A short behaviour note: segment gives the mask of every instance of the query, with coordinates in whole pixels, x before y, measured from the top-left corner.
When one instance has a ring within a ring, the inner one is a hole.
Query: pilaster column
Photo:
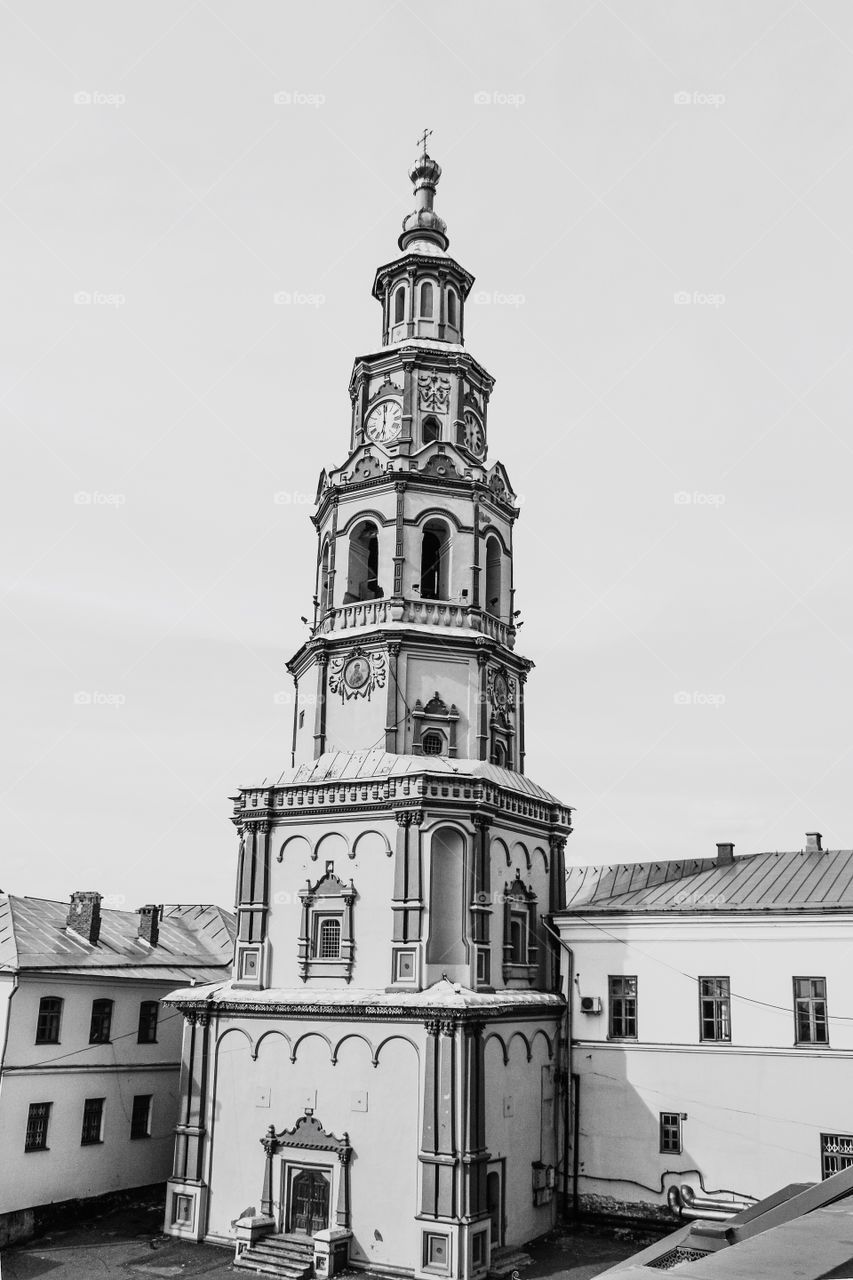
[[[462,1101],[462,1155],[461,1172],[462,1188],[460,1212],[465,1219],[471,1220],[485,1215],[487,1206],[486,1187],[487,1164],[489,1157],[485,1144],[485,1072],[483,1022],[474,1022],[462,1026],[462,1076],[460,1094]]]
[[[403,596],[403,571],[405,560],[405,494],[407,486],[405,482],[396,482],[395,486],[396,500],[394,571],[393,596],[400,600]]]
[[[202,1181],[205,1137],[204,1112],[207,1091],[210,1035],[208,1010],[192,1010],[186,1014],[180,1083],[181,1095],[181,1118],[177,1126],[173,1175],[176,1179]]]
[[[483,760],[488,760],[488,710],[487,687],[487,674],[488,654],[479,648],[477,652],[478,674],[478,685],[477,750],[476,758]]]
[[[474,813],[471,818],[475,828],[475,837],[473,866],[471,912],[471,936],[475,943],[488,943],[491,908],[490,875],[489,830],[492,820],[484,814]]]
[[[424,1120],[420,1159],[423,1165],[421,1213],[430,1217],[455,1217],[457,1213],[456,1173],[458,1158],[455,1139],[457,1102],[455,1062],[456,1044],[453,1024],[450,1019],[426,1022],[427,1038],[425,1071]]]
[[[315,710],[314,749],[315,759],[325,752],[326,725],[326,685],[328,654],[324,651],[317,653],[317,704]]]
[[[389,669],[386,696],[385,750],[390,753],[398,753],[398,661],[401,646],[399,642],[392,642],[387,647]],[[395,583],[396,581],[396,562],[395,564]]]

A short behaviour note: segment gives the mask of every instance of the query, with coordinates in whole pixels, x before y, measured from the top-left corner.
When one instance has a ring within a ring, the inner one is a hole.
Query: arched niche
[[[286,860],[292,863],[302,859],[310,859],[312,855],[311,844],[305,836],[300,834],[295,834],[284,841],[277,857],[278,862]]]
[[[322,836],[315,847],[313,856],[315,860],[328,861],[345,858],[349,855],[349,846],[344,836],[338,832],[329,832]]]
[[[349,551],[347,589],[344,598],[344,604],[381,598],[382,592],[379,583],[379,537],[377,525],[370,520],[361,520],[352,530],[349,536]]]
[[[499,837],[492,837],[490,847],[492,857],[500,859],[507,866],[511,866],[511,858],[509,849],[505,841]]]
[[[515,841],[512,846],[511,853],[511,860],[518,862],[523,858],[527,870],[531,870],[532,862],[531,857],[527,847],[522,841]]]
[[[439,826],[431,834],[429,855],[430,875],[430,897],[429,934],[426,951],[427,964],[463,965],[468,958],[464,934],[464,915],[466,898],[464,889],[465,867],[465,839],[459,830],[448,826]]]
[[[354,842],[350,857],[360,857],[377,858],[383,855],[389,856],[392,851],[386,836],[377,830],[370,830],[361,833]]]
[[[447,599],[449,595],[450,575],[450,553],[452,542],[451,531],[445,520],[431,518],[423,525],[421,539],[420,595],[422,599],[437,600]]]

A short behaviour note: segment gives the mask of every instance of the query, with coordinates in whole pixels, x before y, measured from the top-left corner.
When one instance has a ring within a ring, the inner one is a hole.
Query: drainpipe
[[[572,1149],[573,1163],[572,1177],[573,1181],[572,1203],[573,1207],[573,1216],[576,1220],[580,1218],[579,1199],[579,1143],[578,1139],[580,1115],[580,1075],[576,1073],[571,1073],[574,1123],[574,1140]],[[567,1131],[568,1129],[568,1116],[567,1118]]]
[[[567,1103],[564,1121],[563,1144],[563,1202],[566,1207],[569,1202],[569,1182],[568,1153],[571,1145],[573,1168],[572,1172],[573,1184],[571,1197],[573,1217],[579,1217],[578,1179],[579,1162],[578,1129],[580,1077],[571,1071],[572,1062],[571,1051],[571,999],[574,964],[573,951],[543,916],[542,924],[568,956],[567,972],[565,1026],[566,1060],[565,1071]],[[572,1113],[574,1117],[574,1131],[572,1132]]]

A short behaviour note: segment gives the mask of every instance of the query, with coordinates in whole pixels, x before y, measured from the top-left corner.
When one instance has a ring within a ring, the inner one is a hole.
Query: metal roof
[[[200,966],[206,974],[211,966],[218,970],[232,962],[235,933],[235,917],[217,906],[205,904],[171,904],[163,906],[157,945],[152,948],[137,938],[139,918],[136,912],[102,908],[99,941],[94,945],[66,927],[68,904],[51,900],[0,894],[0,967],[13,970],[34,969],[75,972],[90,969],[114,976],[146,976],[152,978],[193,977]]]
[[[562,808],[568,807],[555,796],[523,775],[484,761],[433,756],[420,756],[389,753],[381,749],[326,752],[316,759],[285,771],[274,785],[278,787],[317,784],[330,781],[365,780],[389,776],[444,775],[450,779],[482,778],[508,791],[513,791]]]
[[[775,912],[853,910],[853,850],[808,850],[785,852],[768,852],[736,857],[729,863],[721,863],[715,858],[573,868],[567,872],[567,902],[565,914],[681,912],[768,911]]]

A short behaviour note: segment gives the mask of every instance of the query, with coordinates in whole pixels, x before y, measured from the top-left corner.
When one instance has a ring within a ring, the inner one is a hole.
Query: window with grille
[[[341,920],[336,918],[326,918],[319,921],[317,936],[317,959],[339,959],[341,947]]]
[[[113,1007],[113,1001],[108,999],[100,999],[93,1001],[90,1027],[89,1044],[107,1043],[110,1041],[111,1023]]]
[[[726,977],[701,977],[699,981],[700,1013],[700,1037],[702,1041],[731,1041],[730,1019],[730,979]]]
[[[825,978],[806,977],[794,979],[795,1024],[796,1042],[804,1044],[828,1044],[828,1026]]]
[[[609,976],[609,1037],[614,1038],[637,1038],[637,976]]]
[[[514,964],[527,964],[526,927],[526,913],[514,912],[510,918],[509,940],[510,944],[510,962]]]
[[[136,1095],[133,1100],[130,1139],[140,1139],[150,1137],[150,1129],[152,1095]]]
[[[140,1005],[140,1009],[138,1029],[138,1043],[156,1043],[157,1033],[159,1002],[155,1001],[143,1001]]]
[[[423,754],[430,755],[442,755],[444,752],[444,739],[442,735],[439,731],[431,730],[426,732],[423,736],[421,745]]]
[[[670,1154],[680,1154],[682,1150],[682,1134],[681,1127],[682,1119],[680,1113],[665,1112],[660,1114],[659,1120],[660,1128],[660,1152]]]
[[[81,1145],[99,1144],[102,1140],[102,1126],[103,1120],[104,1098],[85,1099],[84,1106],[81,1139]]]
[[[53,997],[42,997],[39,1003],[39,1008],[35,1044],[59,1044],[61,1018],[63,1002],[61,998]]]
[[[25,1142],[25,1152],[47,1150],[47,1140],[50,1112],[52,1105],[51,1101],[29,1104]]]
[[[825,1179],[843,1170],[853,1167],[853,1135],[845,1134],[821,1134],[821,1168],[822,1178]]]

